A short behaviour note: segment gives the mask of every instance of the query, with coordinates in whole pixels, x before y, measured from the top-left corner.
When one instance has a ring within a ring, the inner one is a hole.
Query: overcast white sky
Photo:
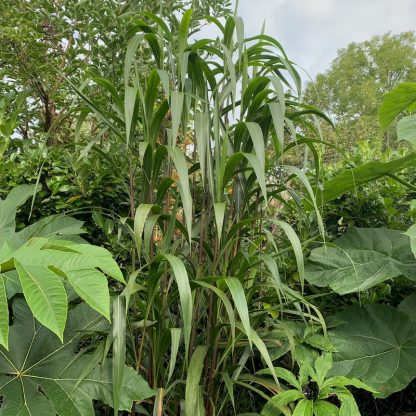
[[[244,18],[246,35],[259,34],[264,20],[266,24],[266,33],[276,37],[282,44],[290,58],[304,68],[312,76],[327,69],[336,55],[338,49],[345,47],[348,43],[364,41],[375,35],[391,31],[395,33],[411,30],[416,30],[416,0],[239,0],[239,15]]]

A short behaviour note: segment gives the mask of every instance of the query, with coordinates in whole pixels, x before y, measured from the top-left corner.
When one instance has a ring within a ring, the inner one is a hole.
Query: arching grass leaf
[[[185,416],[202,416],[205,414],[203,404],[202,405],[202,409],[200,405],[198,407],[198,399],[200,387],[200,381],[203,369],[205,357],[209,347],[203,346],[198,346],[193,353],[189,364],[187,378],[186,382],[185,399]]]

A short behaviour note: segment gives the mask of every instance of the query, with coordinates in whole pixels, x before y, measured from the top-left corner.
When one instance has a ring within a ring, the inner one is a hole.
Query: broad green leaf
[[[280,393],[272,398],[270,401],[275,404],[283,407],[289,404],[290,403],[304,398],[304,394],[300,391],[298,390],[292,389],[290,390],[285,390]]]
[[[120,269],[109,251],[101,247],[87,244],[75,244],[71,242],[49,240],[49,243],[54,250],[52,259],[55,260],[57,265],[61,265],[63,271],[80,269],[84,267],[93,267],[101,269],[104,273],[122,283],[125,284],[125,280]],[[52,254],[47,249],[49,245],[46,245],[45,249],[41,251],[40,255],[43,259],[43,252],[48,255]],[[75,252],[74,254],[65,252],[65,248]],[[53,261],[50,265],[54,265]]]
[[[4,200],[0,200],[0,248],[7,239],[15,233],[15,226],[16,228],[15,217],[17,208],[24,204],[30,197],[35,195],[40,189],[33,185],[21,185],[12,189]]]
[[[413,294],[407,297],[398,305],[398,309],[402,312],[407,314],[410,319],[416,324],[416,293],[413,293]]]
[[[263,409],[262,408],[261,416],[276,416],[284,414],[286,416],[292,416],[292,413],[288,408],[285,413],[281,407],[279,407],[270,400],[265,404],[265,405]],[[247,416],[259,416],[258,413],[252,414],[249,413]]]
[[[347,192],[355,190],[361,185],[375,180],[387,175],[396,173],[407,168],[415,166],[416,160],[416,153],[412,153],[404,157],[388,162],[383,162],[373,161],[351,169],[345,169],[336,176],[323,184],[323,191],[317,191],[316,197],[318,202],[318,206],[323,205],[327,202],[330,201]],[[311,210],[313,207],[305,203],[305,208]]]
[[[340,375],[359,379],[378,391],[378,397],[385,397],[394,392],[402,390],[416,375],[416,326],[407,315],[394,308],[385,305],[372,304],[362,307],[357,306],[348,308],[336,315],[336,321],[342,324],[330,330],[329,335],[338,352],[334,357],[334,366],[328,375]]]
[[[23,266],[15,259],[15,266],[18,273],[25,298],[33,314],[37,320],[56,334],[62,342],[67,315],[67,296],[63,285],[59,277],[47,268],[30,265]]]
[[[284,368],[278,367],[274,367],[272,374],[274,373],[277,377],[283,380],[290,385],[294,387],[300,391],[302,388],[301,384],[299,382],[294,374],[288,370]],[[258,374],[270,374],[268,370],[262,370],[257,373]]]
[[[338,416],[339,414],[339,410],[334,404],[327,402],[323,400],[319,400],[315,402],[314,403],[313,409],[314,413],[314,416]]]
[[[293,416],[313,416],[313,401],[305,399],[304,399],[300,401],[299,401],[293,412]]]
[[[310,283],[320,287],[329,286],[339,294],[344,294],[366,290],[381,282],[402,275],[412,280],[416,279],[414,271],[416,267],[416,260],[410,249],[409,237],[399,231],[384,229],[362,229],[354,228],[349,230],[341,237],[329,245],[312,250],[306,266],[305,278]]]
[[[77,269],[75,270],[69,270],[65,272],[69,282],[79,296],[89,304],[94,309],[110,321],[110,298],[107,281],[106,277],[100,272],[94,269]]]
[[[103,248],[86,244],[79,234],[83,233],[81,222],[70,217],[55,215],[44,218],[16,233],[14,216],[16,215],[16,209],[35,193],[35,187],[19,186],[9,193],[8,197],[0,203],[3,226],[3,233],[0,238],[4,237],[8,240],[0,243],[0,267],[7,295],[11,298],[15,293],[23,293],[34,315],[38,320],[61,338],[63,333],[67,312],[67,296],[63,284],[66,279],[78,295],[109,320],[109,305],[110,301],[107,280],[102,272],[125,284],[122,273],[109,252]]]
[[[410,237],[410,243],[412,251],[415,257],[416,257],[416,225],[414,225],[410,227],[405,234]]]
[[[315,371],[317,376],[317,380],[316,381],[320,387],[323,383],[325,378],[328,372],[332,367],[333,364],[332,355],[331,353],[322,353],[315,361]]]
[[[361,416],[359,409],[355,400],[352,394],[338,394],[338,398],[339,397],[341,401],[341,405],[340,409],[339,416]]]
[[[0,272],[0,345],[8,349],[9,324],[9,317],[8,302],[6,290],[6,286],[4,281],[4,277]]]
[[[86,232],[82,229],[83,222],[71,217],[62,215],[54,215],[43,218],[35,223],[27,226],[22,230],[10,237],[8,241],[16,248],[17,248],[27,242],[30,238],[37,237],[43,237],[52,238],[59,240],[61,239],[71,241],[75,243],[86,243],[79,235]]]
[[[202,409],[198,404],[198,399],[200,387],[200,381],[204,365],[204,361],[209,347],[203,346],[197,346],[193,353],[189,364],[186,382],[185,395],[185,416],[202,416],[205,414],[203,404],[202,402]]]
[[[113,407],[111,372],[111,359],[107,359],[105,364],[98,365],[77,385],[78,377],[89,364],[90,354],[75,353],[83,338],[89,334],[99,334],[108,329],[108,323],[85,304],[77,305],[69,311],[67,325],[63,339],[63,344],[56,338],[50,336],[50,331],[38,323],[23,300],[18,299],[13,302],[14,323],[10,330],[10,341],[14,348],[8,352],[0,346],[0,394],[4,400],[1,410],[2,415],[7,416],[25,415],[68,416],[95,416],[92,400],[97,400]],[[123,391],[119,408],[129,412],[134,401],[142,401],[154,395],[154,391],[146,383],[132,368],[126,367],[124,376]]]
[[[377,391],[361,381],[355,378],[353,378],[342,376],[335,376],[328,378],[322,385],[322,390],[323,388],[332,387],[340,387],[351,386],[369,391],[375,394],[377,393]]]
[[[386,130],[393,121],[398,115],[409,107],[416,103],[416,83],[405,82],[399,85],[398,87],[386,94],[385,94],[383,103],[378,111],[379,119],[382,130]]]
[[[407,141],[416,147],[416,115],[411,116],[404,117],[398,122],[397,129],[397,136],[398,140],[402,140]]]

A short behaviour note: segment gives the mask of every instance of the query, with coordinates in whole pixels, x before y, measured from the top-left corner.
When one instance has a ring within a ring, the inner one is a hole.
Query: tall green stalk
[[[266,366],[273,372],[271,329],[282,324],[286,318],[313,321],[317,327],[325,326],[321,316],[302,294],[303,284],[302,243],[297,236],[294,225],[284,220],[280,206],[285,205],[296,213],[303,199],[316,208],[316,218],[320,217],[309,182],[302,170],[288,162],[292,148],[307,146],[315,156],[314,145],[320,141],[308,115],[319,114],[315,109],[299,103],[300,77],[279,43],[265,34],[245,39],[243,21],[237,16],[229,16],[224,23],[212,18],[208,20],[220,31],[219,39],[200,39],[189,36],[193,11],[187,11],[179,21],[174,15],[165,21],[149,13],[137,17],[129,29],[132,38],[127,46],[124,86],[119,88],[101,80],[102,91],[112,97],[112,108],[101,108],[78,89],[80,97],[103,126],[113,131],[113,140],[123,148],[132,167],[129,180],[133,244],[136,254],[132,255],[126,357],[117,357],[132,362],[153,387],[160,388],[154,414],[176,414],[183,408],[186,416],[234,414],[250,405],[249,394],[257,393],[260,401],[280,390],[278,381],[253,375]],[[278,272],[288,255],[292,250],[300,276],[291,282]],[[141,67],[142,54],[151,54],[154,65]],[[319,159],[315,158],[315,168],[319,173]],[[279,180],[273,173],[277,171],[282,172]],[[279,319],[271,311],[280,311]]]

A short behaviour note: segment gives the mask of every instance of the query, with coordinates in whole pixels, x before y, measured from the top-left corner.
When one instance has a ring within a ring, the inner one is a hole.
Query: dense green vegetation
[[[372,110],[382,133],[391,130],[403,146],[381,152],[367,135],[348,155],[334,138],[332,116],[338,114],[336,124],[349,119],[337,106],[311,105],[302,93],[300,76],[278,41],[266,34],[246,38],[242,19],[231,12],[229,2],[167,2],[161,9],[148,0],[136,5],[122,1],[19,1],[14,12],[8,0],[2,2],[0,121],[0,415],[90,416],[95,415],[236,415],[351,416],[364,414],[368,397],[387,398],[407,388],[416,376],[415,272],[416,268],[416,190],[414,183],[416,160],[416,85],[408,72],[397,84],[383,84],[380,102]],[[410,33],[397,38],[389,35],[365,46],[377,49],[380,42],[402,42],[415,36]],[[198,33],[206,23],[215,26],[219,34],[216,39],[203,39]],[[346,106],[360,103],[352,96],[341,100]],[[326,148],[335,155],[330,164],[325,161]]]

